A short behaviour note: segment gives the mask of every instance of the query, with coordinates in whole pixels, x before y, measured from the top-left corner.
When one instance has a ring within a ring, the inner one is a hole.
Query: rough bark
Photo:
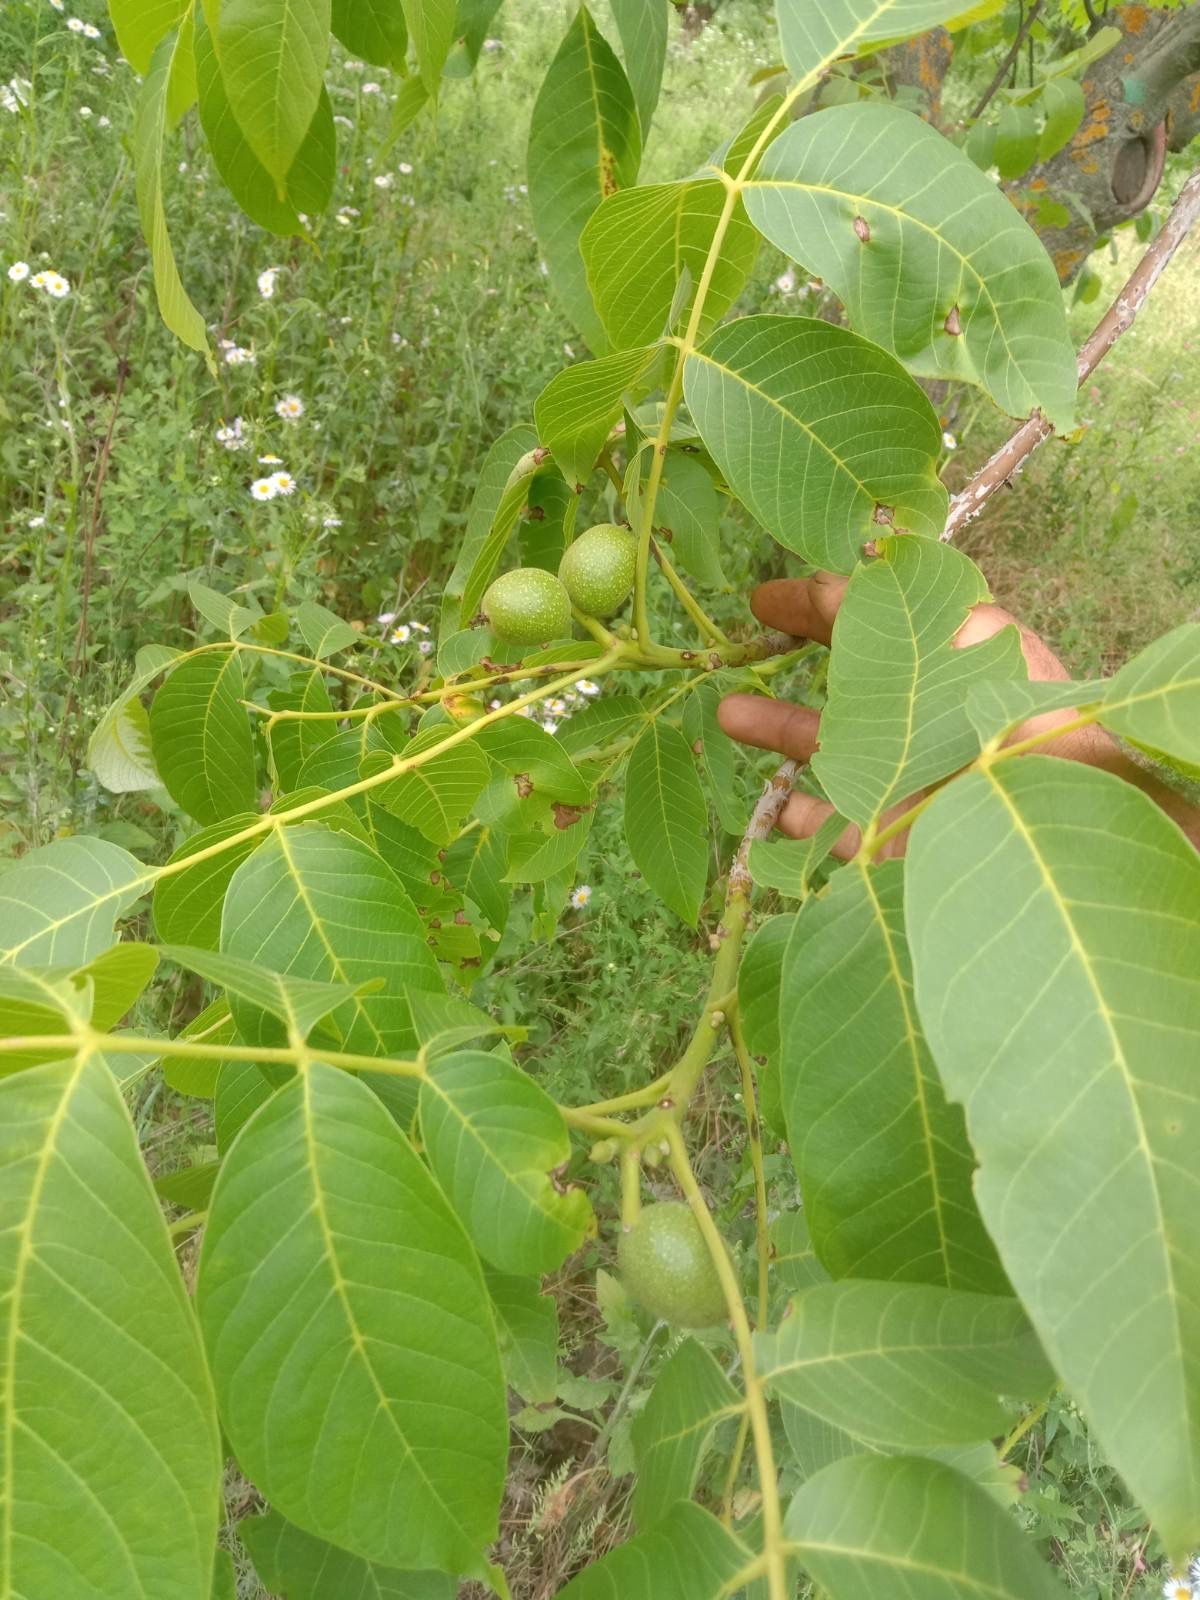
[[[1142,4],[1129,4],[1105,13],[1103,24],[1121,29],[1123,41],[1093,66],[1081,82],[1087,107],[1079,128],[1064,149],[1006,186],[1015,204],[1037,229],[1064,284],[1073,280],[1099,236],[1142,211],[1151,201],[1161,179],[1167,148],[1181,149],[1200,127],[1200,3],[1177,10],[1151,10]],[[1051,198],[1070,211],[1070,221],[1061,226],[1039,225],[1035,220],[1040,200]]]

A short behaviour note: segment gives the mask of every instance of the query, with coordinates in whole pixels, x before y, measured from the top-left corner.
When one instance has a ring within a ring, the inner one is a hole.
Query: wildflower
[[[541,725],[546,733],[553,735],[557,730],[559,725],[558,721],[552,718],[545,718]]]
[[[423,639],[418,642],[418,650],[424,655],[428,655],[432,653],[434,649],[434,642],[428,639]]]
[[[243,418],[236,416],[231,424],[218,426],[215,431],[215,439],[229,450],[238,450],[245,445]]]
[[[593,696],[600,693],[600,685],[591,680],[586,679],[582,679],[577,682],[576,687],[577,691],[586,696]]]
[[[585,909],[590,902],[593,894],[592,888],[584,883],[573,890],[570,896],[570,903],[576,909]]]
[[[391,173],[377,174],[373,179],[374,186],[382,190],[390,189],[394,183],[394,177]]]
[[[102,114],[97,121],[97,126],[103,129],[107,129],[111,127],[111,122],[108,116]]]
[[[428,634],[430,630],[428,625],[414,620],[410,624],[414,630],[418,631],[424,634]]]
[[[378,614],[376,620],[379,625],[384,626],[388,626],[395,622],[398,613],[391,611]]]
[[[952,450],[956,448],[958,442],[955,434],[948,430],[942,432],[942,440],[944,447],[948,450]]]
[[[327,529],[337,528],[342,526],[342,518],[335,516],[324,517],[322,526]]]
[[[503,49],[503,42],[497,38],[485,38],[483,45],[483,49],[489,53],[494,53]]]
[[[101,35],[101,31],[95,25],[85,22],[82,31],[84,36],[90,40],[100,39]]]
[[[283,469],[273,474],[273,481],[278,494],[286,497],[292,495],[297,487],[296,482],[292,476]]]
[[[271,298],[275,291],[276,278],[282,269],[278,267],[269,267],[260,273],[257,278],[257,285],[260,295],[265,299]]]
[[[379,83],[371,81],[363,83],[362,90],[363,95],[376,95],[381,93],[381,87]]]
[[[258,456],[258,463],[265,465],[282,465],[282,458],[277,455],[272,453]]]
[[[75,17],[70,17],[67,22],[67,28],[74,33],[83,34],[86,25],[82,19]]]
[[[48,0],[53,9],[60,13],[65,9],[65,0]]]
[[[575,352],[570,344],[564,342],[563,347],[563,351],[569,360],[575,360]]]
[[[345,70],[350,73],[361,74],[365,69],[365,63],[356,59],[350,59],[345,64]]]
[[[90,106],[85,105],[80,107],[78,113],[81,118],[85,120],[90,119],[94,114]]]
[[[1191,1585],[1186,1577],[1171,1575],[1162,1586],[1162,1593],[1166,1600],[1191,1600],[1192,1594]]]
[[[292,421],[297,420],[304,415],[305,407],[303,402],[298,396],[289,394],[282,397],[275,405],[276,414],[283,420]]]
[[[414,169],[411,163],[401,161],[398,164],[398,170],[403,176],[411,175]]]
[[[226,342],[224,359],[226,363],[232,366],[238,366],[244,364],[255,364],[256,358],[252,350]]]
[[[785,295],[793,293],[796,288],[796,273],[790,269],[775,280],[774,286],[778,292]]]
[[[36,515],[28,519],[28,527],[32,529],[40,528],[45,525],[46,519],[44,515]]]
[[[30,268],[27,262],[21,261],[15,261],[8,269],[7,275],[11,282],[21,282],[30,276]]]
[[[259,501],[267,501],[276,497],[279,491],[275,479],[271,477],[255,479],[250,486],[251,497]]]
[[[564,699],[555,697],[546,701],[546,709],[553,717],[563,717],[568,715],[568,706]]]
[[[410,642],[412,630],[409,625],[405,623],[401,623],[393,629],[390,635],[390,641],[395,644],[406,644]]]

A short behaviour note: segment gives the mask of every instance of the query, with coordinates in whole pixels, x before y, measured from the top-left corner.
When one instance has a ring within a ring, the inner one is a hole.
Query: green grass
[[[432,626],[484,451],[582,347],[548,293],[522,187],[528,112],[568,10],[561,0],[509,0],[473,82],[449,85],[436,121],[424,117],[387,148],[389,75],[336,58],[331,83],[340,139],[338,191],[310,246],[270,238],[236,212],[188,124],[178,133],[167,211],[182,275],[218,339],[254,351],[253,363],[219,363],[216,379],[160,326],[137,222],[128,149],[135,81],[118,56],[101,0],[78,0],[77,15],[101,30],[98,41],[71,32],[46,0],[9,0],[0,13],[0,80],[28,79],[27,106],[0,113],[0,856],[77,829],[104,834],[147,856],[175,843],[179,820],[142,795],[108,796],[82,765],[87,735],[146,641],[186,644],[197,624],[186,591],[191,578],[264,603],[316,597],[378,638],[378,672],[405,682],[423,667],[416,640],[391,645],[380,612]],[[1200,343],[1196,244],[1170,269],[1141,320],[1087,387],[1079,442],[1048,444],[964,540],[1003,601],[1044,632],[1079,676],[1103,672],[1198,607],[1200,482],[1194,466],[1200,407],[1190,375]],[[479,998],[500,1016],[532,1027],[522,1062],[564,1100],[618,1093],[657,1075],[680,1049],[708,980],[708,945],[667,917],[635,872],[622,843],[618,797],[601,804],[582,874],[594,893],[586,909],[568,912],[550,943],[529,943],[531,909],[520,902]],[[595,1273],[612,1259],[600,1241],[581,1252],[557,1284],[574,1384],[552,1428],[519,1434],[505,1533],[515,1593],[529,1596],[623,1534],[629,1421],[661,1356],[655,1354],[608,1434],[595,1444],[642,1341],[627,1309],[594,1301]],[[1140,1524],[1070,1407],[1056,1403],[1023,1448],[1030,1487],[1020,1514],[1084,1600],[1122,1600],[1155,1592]],[[674,43],[645,178],[675,177],[698,165],[752,108],[748,76],[775,57],[766,6],[728,0],[713,27]],[[727,1199],[722,1220],[734,1241],[748,1243],[746,1163],[736,1123],[716,1093],[698,1097],[695,1128],[705,1184]],[[153,1171],[172,1171],[212,1139],[205,1103],[176,1096],[156,1078],[141,1085],[133,1107]],[[730,522],[727,567],[734,591],[714,605],[722,622],[745,623],[742,593],[755,578],[791,565],[760,530]],[[959,485],[1009,427],[968,395],[958,397],[948,478]],[[742,308],[805,312],[814,299],[775,288],[786,263],[765,250]],[[192,1015],[200,990],[177,979],[146,1002],[148,1022]],[[60,302],[2,274],[14,260],[66,274],[73,292]],[[1097,303],[1071,312],[1081,339],[1139,248],[1126,231]],[[297,482],[295,495],[256,505],[248,490],[275,454]],[[610,1167],[580,1167],[604,1208],[616,1187]],[[774,1199],[793,1201],[789,1161],[770,1155]],[[284,395],[300,397],[304,415],[287,422],[274,409]],[[241,418],[241,448],[228,450],[217,433]],[[251,1510],[244,1485],[230,1483],[230,1506]],[[728,1082],[730,1061],[717,1058],[710,1079]],[[256,280],[277,267],[269,299]]]

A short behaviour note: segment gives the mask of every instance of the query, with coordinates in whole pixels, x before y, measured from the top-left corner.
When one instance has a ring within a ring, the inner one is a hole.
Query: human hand
[[[748,693],[734,693],[723,698],[718,711],[719,724],[732,739],[800,761],[807,761],[819,745],[820,713],[811,708]],[[750,600],[754,615],[768,627],[828,645],[848,579],[820,571],[809,578],[776,580],[757,587]],[[1181,797],[1138,764],[1097,724],[1070,730],[1039,747],[1039,753],[1080,761],[1110,771],[1149,793],[1196,844],[1200,845],[1200,814]],[[1065,681],[1071,675],[1045,643],[1004,609],[991,603],[974,606],[953,642],[959,648],[983,642],[1009,623],[1017,626],[1031,681]],[[777,825],[792,838],[810,838],[835,809],[818,797],[797,792],[789,797]],[[1069,708],[1032,717],[1010,736],[1014,742],[1076,718]],[[860,846],[860,830],[851,824],[839,838],[832,853],[848,860]],[[881,845],[879,858],[904,854],[907,831]],[[881,830],[921,798],[917,793],[882,815]]]

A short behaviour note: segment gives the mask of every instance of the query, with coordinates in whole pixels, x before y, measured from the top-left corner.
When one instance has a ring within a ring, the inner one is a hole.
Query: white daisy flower
[[[267,501],[276,497],[279,491],[274,477],[266,477],[255,480],[250,486],[250,494],[256,501]]]
[[[82,31],[84,36],[90,40],[94,40],[101,37],[100,30],[92,24],[85,22]]]
[[[389,611],[378,614],[376,618],[377,623],[382,626],[389,626],[395,622],[398,614],[393,611]]]
[[[28,519],[28,527],[32,529],[40,528],[45,525],[46,519],[44,515],[36,515]]]
[[[289,394],[282,397],[275,405],[275,412],[281,419],[289,421],[297,420],[304,415],[305,407],[301,397]]]
[[[559,725],[558,721],[553,718],[545,718],[541,725],[546,733],[552,735],[557,731]]]
[[[793,293],[796,287],[796,273],[790,269],[775,280],[774,286],[778,292],[785,295]]]
[[[224,359],[226,363],[232,366],[239,366],[243,364],[255,364],[256,360],[255,353],[250,349],[231,344],[226,346]]]
[[[398,163],[397,170],[403,175],[411,175],[414,169],[411,163],[402,161]]]
[[[591,680],[582,679],[577,682],[576,687],[577,691],[586,696],[593,696],[600,693],[600,685]]]
[[[101,115],[97,121],[97,126],[103,129],[107,129],[111,127],[111,120],[105,115]]]
[[[412,631],[409,625],[405,623],[401,623],[393,629],[390,635],[390,642],[397,644],[407,644],[410,640]]]
[[[85,24],[82,19],[75,17],[70,17],[66,24],[69,30],[75,33],[82,34],[85,28]]]
[[[295,479],[287,472],[282,470],[273,474],[273,480],[277,493],[282,496],[291,496],[295,491],[297,486]]]
[[[381,93],[381,87],[379,83],[372,81],[362,84],[362,91],[363,95],[376,95]]]
[[[60,274],[54,271],[49,271],[45,276],[44,288],[53,298],[60,299],[65,298],[70,292],[70,282]]]
[[[584,883],[573,890],[570,896],[570,904],[577,909],[583,909],[589,904],[593,894],[592,888]]]
[[[274,266],[266,269],[259,274],[256,281],[260,295],[264,298],[271,298],[275,291],[276,278],[282,269]]]
[[[258,456],[258,463],[265,465],[282,465],[282,458],[272,453]]]
[[[94,114],[90,106],[85,105],[80,107],[78,113],[81,118],[85,120],[90,119]]]
[[[24,261],[16,261],[8,267],[7,276],[11,282],[20,282],[30,277],[30,266]]]
[[[952,450],[956,448],[958,442],[955,434],[948,430],[942,432],[942,440],[944,447],[948,450]]]
[[[545,703],[547,711],[554,717],[562,717],[568,714],[568,708],[565,699],[555,697],[550,699]]]
[[[382,190],[390,189],[394,184],[394,177],[391,173],[377,174],[373,179],[373,182],[376,187]]]
[[[65,0],[48,0],[53,9],[60,13],[64,11],[65,7]]]
[[[47,271],[41,270],[32,276],[29,281],[31,286],[38,289],[45,289],[49,275]]]
[[[1192,1593],[1191,1584],[1185,1576],[1172,1576],[1162,1585],[1162,1593],[1166,1600],[1192,1600]]]

